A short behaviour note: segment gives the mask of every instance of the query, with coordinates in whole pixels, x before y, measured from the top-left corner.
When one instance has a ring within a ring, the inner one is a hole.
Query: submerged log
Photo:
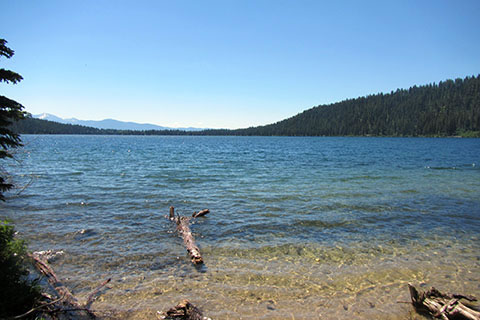
[[[199,217],[204,216],[210,212],[209,209],[205,209],[203,210],[202,210],[198,212],[194,212],[192,215],[193,218],[195,218]]]
[[[177,217],[176,220],[177,226],[177,230],[184,240],[184,244],[191,258],[192,263],[197,264],[203,264],[203,259],[200,252],[199,248],[195,245],[195,240],[189,226],[189,218],[185,217]]]
[[[85,307],[88,309],[90,309],[91,305],[96,299],[96,298],[99,293],[111,280],[111,278],[109,278],[103,282],[99,285],[92,291],[88,297],[86,304],[85,302]]]
[[[167,311],[165,319],[174,320],[200,320],[204,319],[201,311],[187,300],[182,300],[177,306],[173,307]]]
[[[34,254],[30,254],[30,257],[34,260],[35,266],[39,272],[45,276],[48,282],[52,287],[59,297],[62,297],[62,301],[66,308],[71,309],[76,309],[81,310],[86,309],[80,305],[78,301],[68,289],[58,279],[52,268],[48,264],[40,255]],[[95,315],[87,310],[86,310],[88,314],[91,318],[95,318]]]
[[[480,320],[480,312],[474,309],[473,306],[468,306],[459,301],[462,299],[472,302],[477,301],[476,297],[457,294],[444,294],[432,287],[429,291],[425,292],[418,291],[413,285],[408,284],[412,302],[412,304],[419,313],[426,313],[436,318],[444,320],[460,319],[461,320]]]
[[[110,282],[110,278],[105,281],[100,285],[90,294],[86,303],[84,304],[80,304],[67,287],[62,284],[53,270],[45,259],[39,254],[34,253],[28,255],[33,261],[36,268],[39,272],[45,276],[48,282],[56,293],[59,298],[51,303],[45,304],[45,306],[50,305],[54,305],[56,309],[51,312],[70,312],[81,311],[85,312],[85,315],[92,319],[96,319],[96,316],[94,312],[90,310],[90,307],[93,302],[95,297],[98,293],[106,284]]]

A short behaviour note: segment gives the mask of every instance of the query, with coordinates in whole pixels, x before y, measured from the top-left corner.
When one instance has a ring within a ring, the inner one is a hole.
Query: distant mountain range
[[[102,129],[127,130],[136,130],[140,131],[149,130],[172,130],[195,131],[200,131],[205,129],[189,127],[185,128],[177,128],[165,127],[152,124],[146,124],[131,122],[125,122],[112,119],[106,119],[97,121],[93,120],[81,120],[74,118],[64,119],[51,114],[45,113],[41,113],[43,114],[32,115],[33,117],[38,119],[51,121],[64,124],[69,124],[78,125]]]
[[[83,121],[75,119],[64,119],[46,114],[26,118],[12,125],[12,130],[21,134],[94,134],[98,135],[109,134],[136,135],[227,135],[250,136],[391,136],[395,137],[410,136],[434,136],[438,137],[455,136],[480,138],[480,75],[460,79],[440,81],[439,83],[411,87],[407,89],[398,89],[389,93],[381,93],[342,101],[327,105],[320,105],[304,111],[290,118],[268,125],[233,130],[221,129],[167,128],[150,124],[141,124],[108,119],[100,121]]]

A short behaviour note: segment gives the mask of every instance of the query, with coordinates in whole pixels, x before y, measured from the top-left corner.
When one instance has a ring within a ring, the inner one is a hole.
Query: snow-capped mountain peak
[[[66,124],[72,124],[104,129],[127,130],[167,130],[174,129],[190,131],[197,131],[203,129],[193,128],[172,128],[160,126],[152,124],[143,124],[132,122],[125,122],[112,119],[106,119],[98,121],[96,120],[81,120],[74,118],[64,119],[51,114],[45,113],[34,115],[32,116],[35,118]]]

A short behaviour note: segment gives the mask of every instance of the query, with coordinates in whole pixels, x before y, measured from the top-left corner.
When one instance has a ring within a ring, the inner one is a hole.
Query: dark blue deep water
[[[111,286],[94,305],[121,318],[150,318],[186,297],[201,306],[209,317],[218,319],[314,319],[319,317],[402,319],[409,315],[409,306],[395,302],[408,300],[407,283],[434,285],[442,289],[480,295],[480,139],[397,138],[261,137],[153,137],[131,136],[24,136],[25,147],[17,152],[17,161],[6,166],[18,186],[0,208],[0,216],[10,217],[32,250],[50,250],[64,251],[51,264],[80,297],[85,296],[102,279],[113,277]],[[206,263],[200,270],[191,266],[181,239],[174,233],[175,227],[165,217],[171,205],[183,216],[208,207],[212,213],[198,220],[191,226]]]

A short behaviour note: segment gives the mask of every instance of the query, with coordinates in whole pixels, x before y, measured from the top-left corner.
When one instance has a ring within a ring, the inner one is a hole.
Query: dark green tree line
[[[214,129],[200,131],[158,130],[141,131],[123,130],[109,130],[62,124],[43,120],[28,118],[15,124],[12,128],[18,132],[36,134],[111,134],[134,135],[227,135],[314,136],[427,136],[480,135],[480,75],[461,79],[441,81],[440,83],[421,86],[414,86],[408,89],[399,89],[386,94],[382,93],[354,99],[350,99],[328,105],[320,105],[305,111],[291,118],[269,125],[236,130]]]
[[[480,132],[480,76],[462,79],[450,80],[439,83],[405,89],[399,89],[388,94],[379,94],[347,100],[329,105],[321,105],[305,111],[291,118],[270,125],[239,130],[235,132],[244,135],[340,136],[362,136],[366,135],[381,136],[451,136],[464,132]]]

